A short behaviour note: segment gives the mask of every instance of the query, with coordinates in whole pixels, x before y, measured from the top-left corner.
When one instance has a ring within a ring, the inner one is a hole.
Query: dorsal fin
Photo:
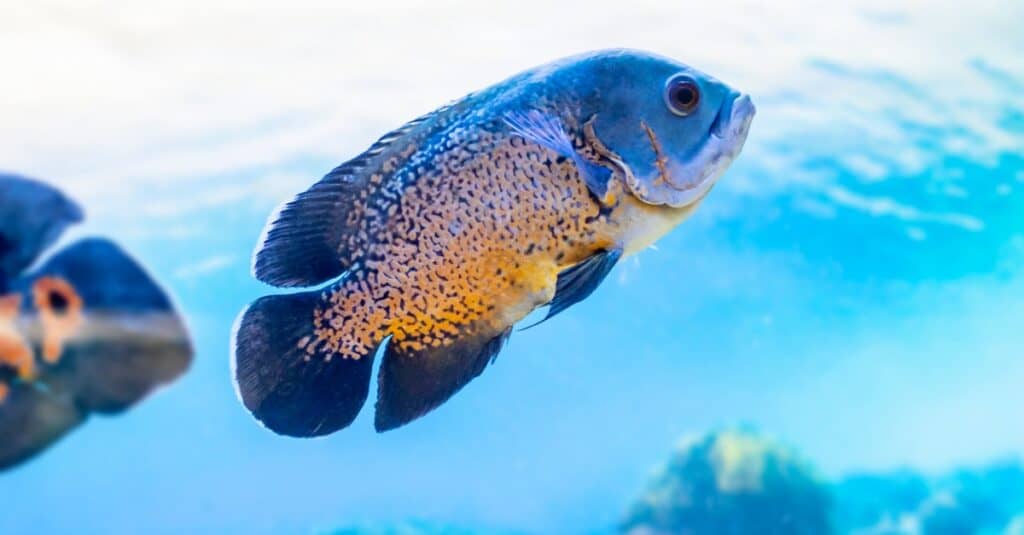
[[[269,221],[254,260],[254,275],[261,281],[278,287],[298,287],[318,285],[341,275],[355,260],[350,238],[357,235],[365,223],[367,198],[410,160],[424,142],[455,123],[469,106],[474,94],[420,117],[385,135],[359,156],[337,167],[308,189],[283,206]]]
[[[0,173],[0,293],[4,292],[20,273],[31,265],[49,247],[58,240],[67,227],[84,219],[82,209],[60,191],[49,185],[24,177]]]

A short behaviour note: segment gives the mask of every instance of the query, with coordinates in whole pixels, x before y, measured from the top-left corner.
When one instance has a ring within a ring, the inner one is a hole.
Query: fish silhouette
[[[547,319],[590,296],[620,259],[645,248],[691,215],[742,148],[755,112],[749,97],[682,63],[642,51],[606,50],[569,58],[532,69],[436,110],[384,136],[363,153],[335,169],[272,216],[253,263],[257,279],[278,287],[328,286],[316,290],[259,298],[242,313],[235,332],[233,364],[240,399],[259,421],[276,433],[302,437],[328,434],[351,424],[367,398],[375,352],[384,345],[374,423],[379,432],[402,426],[437,407],[481,373],[494,360],[516,324],[536,308],[548,305]]]
[[[114,243],[102,238],[81,239],[57,251],[36,267],[32,267],[68,226],[83,220],[82,210],[58,190],[32,179],[0,174],[0,470],[12,467],[36,455],[88,418],[89,413],[115,414],[128,409],[156,387],[171,382],[189,368],[193,349],[184,325],[167,296],[140,265]]]

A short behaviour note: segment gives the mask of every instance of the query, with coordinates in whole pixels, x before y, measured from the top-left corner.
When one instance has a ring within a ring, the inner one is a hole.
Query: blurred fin
[[[283,435],[302,437],[326,435],[350,425],[364,404],[368,394],[375,349],[356,359],[336,357],[317,349],[314,339],[314,312],[321,300],[321,291],[283,295],[261,297],[243,312],[235,333],[233,369],[239,396],[247,409],[270,430]]]
[[[76,405],[73,399],[67,392],[53,388],[45,389],[29,383],[15,382],[7,385],[8,391],[4,400],[0,402],[0,471],[13,467],[40,453],[69,431],[83,422],[86,417],[86,412]]]
[[[18,176],[0,173],[0,293],[6,292],[16,277],[31,265],[44,251],[58,240],[67,227],[82,220],[83,213],[80,207],[58,190],[39,181]]]

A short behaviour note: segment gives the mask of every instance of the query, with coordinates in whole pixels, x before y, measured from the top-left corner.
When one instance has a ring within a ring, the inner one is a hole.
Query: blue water
[[[1022,60],[960,57],[950,68],[968,88],[952,93],[896,68],[855,65],[807,50],[799,64],[807,79],[754,84],[759,114],[744,153],[696,215],[650,250],[618,266],[598,293],[555,320],[514,336],[496,364],[441,409],[405,428],[377,436],[366,410],[350,429],[323,439],[302,441],[278,437],[259,427],[236,400],[229,377],[228,334],[241,307],[267,290],[248,276],[248,257],[277,198],[245,196],[214,201],[209,184],[248,188],[272,172],[291,177],[284,191],[298,191],[392,125],[372,123],[338,155],[296,154],[262,167],[239,164],[202,176],[145,186],[154,206],[165,195],[192,199],[179,209],[140,220],[139,211],[99,209],[88,230],[117,237],[167,283],[189,321],[199,351],[189,375],[121,417],[97,417],[34,461],[0,477],[6,514],[0,517],[0,533],[315,533],[356,525],[420,521],[529,533],[597,533],[614,526],[680,437],[735,423],[754,426],[797,446],[827,477],[907,466],[932,472],[1024,453],[1024,358],[1024,64]],[[1024,50],[1020,36],[1005,43],[1006,50]]]

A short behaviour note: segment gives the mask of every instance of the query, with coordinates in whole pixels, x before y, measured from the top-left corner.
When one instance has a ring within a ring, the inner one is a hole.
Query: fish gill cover
[[[31,179],[0,173],[0,283],[0,470],[13,467],[41,452],[84,421],[90,413],[117,414],[129,408],[158,386],[172,381],[186,371],[193,352],[186,329],[166,294],[135,261],[109,239],[86,238],[48,252],[67,227],[84,217],[76,204],[52,187]]]

